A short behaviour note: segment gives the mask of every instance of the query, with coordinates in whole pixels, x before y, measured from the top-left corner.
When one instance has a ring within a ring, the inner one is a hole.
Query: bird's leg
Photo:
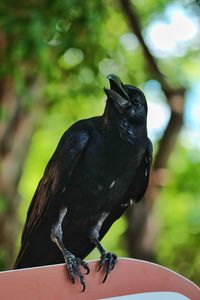
[[[95,226],[91,229],[90,234],[90,239],[95,245],[99,251],[101,255],[99,266],[99,271],[104,265],[105,267],[105,276],[103,280],[103,284],[105,282],[109,274],[113,269],[117,261],[117,257],[116,254],[108,252],[105,250],[99,241],[99,233],[102,226],[104,222],[108,215],[108,213],[103,213]]]
[[[63,242],[63,238],[62,223],[65,216],[67,212],[67,207],[66,209],[65,207],[61,209],[58,221],[52,228],[51,233],[51,237],[52,241],[56,243],[60,250],[62,251],[66,265],[67,268],[69,273],[70,280],[71,280],[74,284],[76,275],[79,279],[84,291],[86,286],[84,277],[81,272],[80,270],[80,266],[84,266],[82,267],[87,271],[86,274],[88,274],[90,270],[88,264],[84,261],[79,258],[78,258],[65,248],[65,246]]]

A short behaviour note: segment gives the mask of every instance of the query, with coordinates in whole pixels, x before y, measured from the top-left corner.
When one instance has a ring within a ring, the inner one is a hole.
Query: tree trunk
[[[0,196],[1,200],[0,213],[0,243],[1,255],[0,260],[1,268],[7,268],[11,266],[15,252],[15,247],[16,239],[19,227],[17,215],[17,209],[20,202],[20,196],[18,192],[18,185],[21,175],[35,125],[37,120],[36,116],[35,109],[27,111],[21,104],[15,93],[14,83],[11,78],[5,77],[0,82],[0,94],[1,111],[2,113],[0,123]],[[33,94],[36,88],[35,83],[27,88],[27,95]]]
[[[131,29],[138,39],[142,48],[144,57],[146,61],[147,69],[151,76],[160,82],[161,86],[166,98],[171,111],[171,116],[163,135],[160,141],[157,152],[155,156],[151,174],[149,187],[143,200],[138,204],[130,208],[127,212],[126,216],[129,224],[126,234],[129,255],[134,257],[151,261],[155,260],[154,246],[159,227],[158,221],[154,217],[154,205],[160,190],[165,184],[167,171],[167,166],[169,158],[175,147],[177,139],[181,129],[183,122],[184,101],[185,89],[181,87],[177,89],[169,86],[165,79],[164,75],[160,72],[157,61],[148,48],[142,35],[141,27],[134,6],[132,6],[129,0],[119,0],[126,19]]]
[[[181,108],[180,112],[171,110],[171,116],[165,131],[161,140],[160,141],[158,150],[155,157],[154,162],[152,169],[149,186],[144,199],[133,207],[130,207],[126,214],[128,221],[129,225],[126,234],[129,254],[130,256],[150,261],[155,261],[154,245],[159,231],[159,223],[154,214],[154,206],[159,193],[161,188],[164,187],[167,179],[167,164],[170,156],[173,151],[180,131],[182,126],[183,120],[183,107],[181,104],[180,108]],[[180,98],[181,102],[184,103],[184,95],[177,95],[173,97],[175,102],[176,97]],[[173,100],[170,100],[172,104]]]

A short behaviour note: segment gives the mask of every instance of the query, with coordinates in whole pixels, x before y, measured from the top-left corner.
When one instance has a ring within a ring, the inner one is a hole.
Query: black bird
[[[152,154],[152,145],[147,135],[147,104],[144,94],[136,87],[122,83],[118,76],[109,75],[110,89],[104,88],[107,98],[106,106],[103,115],[76,122],[64,133],[53,155],[48,163],[43,176],[40,181],[29,208],[22,238],[22,244],[14,268],[24,268],[65,262],[72,282],[78,277],[84,291],[85,287],[85,280],[80,270],[81,265],[89,272],[88,264],[82,260],[96,246],[101,256],[99,266],[105,268],[104,282],[115,265],[118,257],[114,254],[106,251],[99,242],[114,222],[122,215],[124,211],[133,201],[137,202],[143,197],[148,185]]]

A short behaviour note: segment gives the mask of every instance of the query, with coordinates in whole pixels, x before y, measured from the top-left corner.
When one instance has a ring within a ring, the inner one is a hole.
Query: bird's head
[[[115,75],[111,74],[107,78],[109,79],[110,85],[110,89],[104,88],[104,90],[107,96],[107,103],[115,115],[119,120],[126,119],[129,123],[133,125],[140,124],[146,124],[147,110],[147,105],[145,96],[141,90],[131,85],[123,84],[119,77]]]

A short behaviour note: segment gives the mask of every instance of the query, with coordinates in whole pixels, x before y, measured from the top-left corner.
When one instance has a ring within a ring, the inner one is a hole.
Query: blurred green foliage
[[[3,58],[1,70],[1,76],[9,76],[14,80],[16,93],[21,103],[27,110],[31,110],[36,102],[35,96],[30,95],[29,84],[39,79],[39,105],[38,110],[42,110],[44,114],[38,114],[38,126],[34,132],[19,189],[23,199],[19,209],[19,220],[23,225],[30,201],[45,167],[55,148],[63,132],[76,120],[100,114],[103,112],[105,97],[101,88],[107,84],[105,77],[110,73],[117,73],[126,82],[130,82],[143,87],[148,80],[152,79],[151,75],[145,66],[145,60],[137,40],[128,27],[117,1],[80,1],[76,0],[64,1],[23,1],[17,2],[9,0],[1,2],[0,6],[1,18],[0,22],[6,45],[6,50],[0,50],[0,54]],[[200,177],[200,163],[192,158],[199,156],[196,152],[190,157],[190,151],[182,146],[178,146],[171,160],[169,173],[170,177],[169,184],[162,192],[157,206],[158,214],[163,224],[158,242],[156,246],[159,263],[174,269],[195,281],[200,283],[200,254],[198,250],[200,245],[200,219],[199,215],[200,201],[199,183]],[[184,56],[165,58],[159,60],[160,67],[169,82],[173,84],[186,84],[190,86],[199,74],[198,69],[196,49],[190,49]],[[144,30],[163,13],[167,5],[175,1],[164,0],[160,1],[153,0],[137,1],[135,3]],[[108,235],[104,239],[103,243],[110,251],[115,251],[120,255],[126,255],[126,244],[122,237],[127,225],[123,218],[114,224]],[[1,213],[6,207],[1,200],[0,209]],[[99,257],[95,251],[90,257]],[[130,39],[134,45],[130,49]]]
[[[170,163],[170,170],[168,186],[162,192],[159,198],[157,209],[163,218],[162,223],[162,227],[156,248],[158,259],[164,265],[179,272],[192,280],[198,284],[200,284],[200,254],[199,250],[200,244],[200,219],[199,215],[200,209],[200,189],[199,185],[200,173],[200,164],[199,153],[194,151],[189,152],[179,144],[175,153],[172,155]]]

